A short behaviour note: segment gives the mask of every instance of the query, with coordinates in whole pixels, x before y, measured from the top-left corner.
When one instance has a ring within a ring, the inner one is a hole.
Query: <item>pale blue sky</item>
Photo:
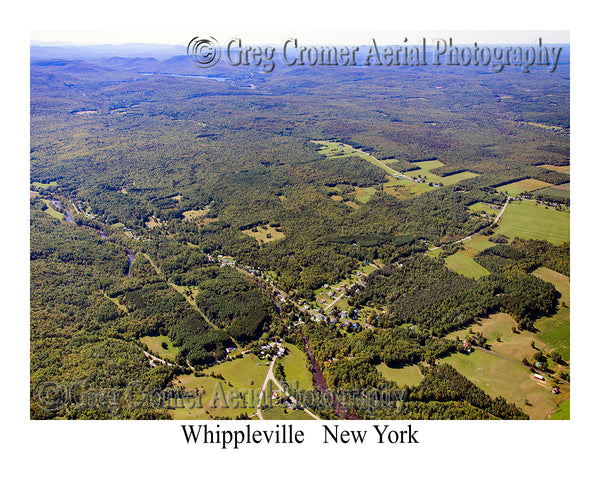
[[[535,44],[541,36],[544,43],[569,43],[569,32],[564,30],[512,30],[496,31],[454,30],[434,31],[430,30],[416,31],[403,30],[393,31],[366,30],[354,31],[330,31],[292,30],[288,31],[278,30],[254,30],[248,29],[224,30],[205,28],[194,30],[133,30],[77,31],[43,30],[31,32],[31,44],[36,45],[47,42],[59,44],[76,44],[83,45],[137,43],[146,43],[184,45],[194,36],[212,36],[221,41],[234,37],[241,37],[246,43],[265,44],[278,44],[289,38],[298,38],[302,43],[345,44],[359,45],[369,43],[373,37],[380,43],[388,43],[393,44],[402,43],[404,38],[408,38],[408,43],[419,43],[423,37],[430,41],[436,38],[452,38],[455,44],[462,43],[471,44],[476,41],[481,44]]]

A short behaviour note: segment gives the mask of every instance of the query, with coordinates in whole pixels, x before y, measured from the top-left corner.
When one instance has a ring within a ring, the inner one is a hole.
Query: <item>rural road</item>
[[[261,390],[257,404],[257,410],[256,414],[260,420],[264,420],[261,410],[263,400],[267,387],[269,380],[273,382],[277,388],[283,392],[285,396],[288,396],[293,403],[297,406],[297,402],[295,398],[289,395],[287,391],[283,387],[274,376],[273,371],[275,364],[275,360],[273,360],[268,371],[262,386]],[[310,411],[304,407],[303,411],[316,420],[320,420],[320,418]]]
[[[499,221],[505,210],[510,201],[514,199],[514,197],[507,197],[506,201],[503,206],[501,210],[495,219],[490,226],[494,225]],[[477,232],[454,242],[451,243],[454,244],[460,243],[472,238],[476,235],[477,235]],[[427,251],[434,251],[441,248],[441,246],[437,246],[430,249]]]
[[[157,362],[171,366],[175,367],[176,365],[172,363],[166,361],[147,352],[143,350],[142,351],[147,358],[156,362]]]

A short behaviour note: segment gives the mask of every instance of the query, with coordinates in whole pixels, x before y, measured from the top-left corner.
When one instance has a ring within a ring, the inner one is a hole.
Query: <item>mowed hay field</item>
[[[419,384],[423,377],[417,365],[410,365],[399,368],[392,368],[383,363],[376,366],[376,368],[383,376],[386,380],[393,381],[400,387],[407,386],[415,386]]]
[[[569,385],[561,385],[561,392],[557,396],[551,393],[552,386],[550,380],[542,381],[535,380],[532,373],[525,367],[485,352],[476,350],[468,355],[457,353],[443,359],[442,363],[448,363],[493,398],[499,395],[505,397],[508,402],[514,403],[533,419],[546,419],[555,411],[561,403],[569,398],[570,392]]]
[[[495,244],[489,241],[489,236],[482,235],[478,234],[469,239],[462,242],[465,247],[473,249],[478,251],[482,251],[495,245]]]
[[[511,238],[519,237],[526,239],[531,239],[546,240],[554,244],[558,244],[570,241],[570,213],[563,211],[558,211],[554,208],[536,204],[534,200],[523,200],[521,201],[512,201],[507,207],[499,223],[499,227],[497,233],[506,235]]]
[[[445,258],[445,261],[447,268],[459,274],[467,277],[476,279],[489,274],[487,270],[468,256],[460,252],[458,252]]]

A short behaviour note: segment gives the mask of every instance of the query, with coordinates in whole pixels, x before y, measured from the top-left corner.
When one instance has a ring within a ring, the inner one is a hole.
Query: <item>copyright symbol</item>
[[[189,43],[187,49],[187,53],[193,63],[199,67],[204,68],[212,67],[214,65],[220,60],[221,50],[215,38],[211,37],[207,39],[201,39],[198,37],[194,37]]]
[[[66,403],[68,395],[66,386],[62,384],[54,382],[43,382],[38,384],[34,393],[35,400],[39,407],[46,411],[59,411]]]

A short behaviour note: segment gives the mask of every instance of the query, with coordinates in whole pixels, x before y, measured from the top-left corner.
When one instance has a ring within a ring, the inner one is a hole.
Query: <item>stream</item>
[[[85,225],[79,225],[73,220],[71,212],[66,207],[64,210],[65,216],[64,220],[68,223],[71,223],[81,228],[87,228],[97,232],[102,240],[108,240],[108,237],[103,230],[89,226]],[[128,268],[126,274],[129,277],[131,274],[131,269],[133,261],[134,261],[135,255],[130,249],[124,247],[128,258]],[[60,212],[64,212],[60,201],[55,199],[50,200],[55,209]]]

